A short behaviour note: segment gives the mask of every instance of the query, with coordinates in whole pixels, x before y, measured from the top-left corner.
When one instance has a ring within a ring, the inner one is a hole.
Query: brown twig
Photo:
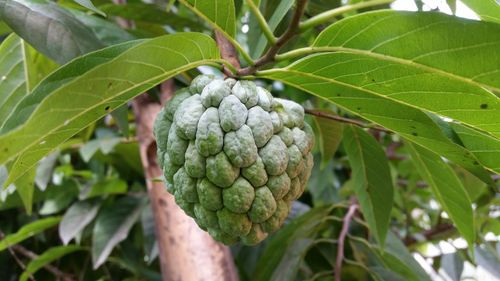
[[[280,49],[291,39],[297,34],[299,33],[299,28],[300,20],[304,12],[306,6],[307,0],[298,0],[297,4],[292,20],[287,29],[276,41],[276,43],[272,45],[262,57],[255,61],[254,65],[238,70],[238,75],[244,76],[245,75],[250,75],[254,73],[261,67],[265,65],[274,61],[277,54]]]
[[[18,264],[20,263],[21,268],[25,271],[26,267],[20,260],[15,253],[17,253],[32,260],[36,259],[40,256],[29,250],[18,244],[7,247],[16,260]],[[59,279],[66,281],[74,281],[72,275],[66,273],[60,270],[56,267],[49,264],[47,264],[42,267],[50,272]],[[0,231],[0,239],[4,239],[5,235],[4,233]],[[33,276],[30,273],[30,280],[34,280]]]
[[[348,233],[350,223],[357,210],[358,206],[354,201],[350,206],[347,213],[344,218],[342,227],[341,232],[338,239],[338,244],[336,260],[335,264],[334,275],[335,281],[341,281],[341,275],[342,265],[344,257],[344,247],[345,239]]]
[[[370,125],[358,120],[347,118],[340,116],[320,111],[315,110],[305,109],[305,113],[311,115],[324,118],[333,120],[345,123],[347,123],[359,126],[359,127],[372,129],[385,132],[385,133],[392,134],[392,132],[384,128],[383,127]]]
[[[426,241],[436,239],[442,236],[455,231],[456,229],[452,224],[446,223],[442,223],[437,225],[433,228],[422,232],[418,236],[424,236]],[[407,237],[403,241],[406,246],[410,246],[415,244],[419,242],[420,241],[415,238],[415,235]]]

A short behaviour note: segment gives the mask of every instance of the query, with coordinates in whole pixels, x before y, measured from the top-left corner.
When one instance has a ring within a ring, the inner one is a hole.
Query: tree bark
[[[154,216],[156,237],[158,242],[162,279],[166,281],[187,281],[210,280],[233,281],[238,280],[237,272],[229,248],[215,241],[204,231],[197,226],[193,219],[186,215],[175,203],[173,196],[166,191],[163,183],[152,181],[152,179],[161,177],[162,173],[156,159],[156,144],[152,133],[154,120],[161,108],[160,104],[152,100],[146,93],[135,99],[132,104],[136,120],[141,159],[144,169],[148,192]],[[163,103],[173,95],[174,89],[173,79],[162,83],[162,94],[161,99]]]

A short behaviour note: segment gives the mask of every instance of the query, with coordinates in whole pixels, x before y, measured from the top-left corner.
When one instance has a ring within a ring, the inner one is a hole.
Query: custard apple
[[[189,87],[179,90],[160,112],[156,118],[154,130],[157,141],[159,163],[163,170],[168,191],[173,194],[178,205],[215,239],[226,244],[232,244],[239,241],[248,245],[256,244],[281,227],[291,208],[291,202],[301,196],[307,183],[313,164],[312,148],[314,143],[314,136],[311,128],[304,120],[304,108],[292,101],[275,98],[265,89],[250,81],[237,81],[231,78],[224,80],[206,75],[200,75],[194,79]]]

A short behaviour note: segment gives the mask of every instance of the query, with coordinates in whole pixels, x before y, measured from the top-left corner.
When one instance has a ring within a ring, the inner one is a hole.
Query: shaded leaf
[[[343,144],[349,159],[352,171],[353,186],[362,212],[371,229],[380,245],[384,245],[389,225],[390,215],[392,209],[394,194],[394,189],[387,159],[384,151],[379,143],[369,134],[362,129],[353,125],[345,126]]]
[[[120,194],[127,192],[128,187],[127,183],[123,180],[119,178],[106,178],[106,179],[99,181],[90,187],[90,189],[84,193],[82,197],[86,198],[90,198],[103,195]]]
[[[314,238],[322,227],[325,217],[329,214],[333,207],[331,205],[314,208],[303,215],[293,220],[279,231],[278,233],[269,240],[267,245],[258,262],[255,272],[254,280],[291,280],[295,277],[299,267],[298,267],[305,254],[305,249],[314,242]]]
[[[120,199],[102,209],[97,218],[94,226],[92,238],[92,258],[94,270],[104,263],[115,246],[126,238],[130,230],[139,218],[142,210],[145,204],[145,198],[140,198],[129,196]]]
[[[59,156],[59,151],[50,154],[45,157],[39,162],[37,167],[36,169],[36,173],[35,182],[39,189],[43,191],[45,190],[52,176],[53,170],[54,172],[54,167],[56,163]]]
[[[498,253],[494,248],[489,245],[485,244],[485,245],[476,246],[475,251],[476,261],[478,265],[488,271],[493,276],[500,276],[500,257]]]
[[[57,246],[50,248],[42,254],[28,263],[25,270],[20,277],[20,281],[27,281],[29,278],[31,276],[44,266],[49,264],[54,261],[55,261],[64,256],[74,252],[84,250],[84,248],[76,245],[70,245],[66,246]]]
[[[76,57],[86,53],[103,47],[103,44],[97,39],[93,33],[66,10],[55,3],[47,0],[0,0],[0,16],[12,29],[15,32],[38,50],[57,62],[62,64]]]
[[[173,35],[168,35],[148,40],[127,42],[81,57],[62,67],[47,78],[29,95],[19,105],[0,133],[4,133],[0,138],[0,164],[18,157],[9,173],[11,182],[21,176],[40,159],[79,131],[139,94],[170,77],[199,65],[221,62],[218,51],[213,40],[205,35],[194,33],[181,33]]]
[[[128,111],[128,105],[126,104],[119,107],[112,112],[111,113],[121,132],[125,137],[128,137],[129,133]]]
[[[319,147],[322,157],[321,166],[322,170],[333,157],[342,139],[343,131],[343,124],[339,122],[329,119],[316,116],[314,119],[319,135],[318,139]],[[322,112],[335,115],[335,113],[331,111],[327,110]]]
[[[406,143],[407,147],[410,152],[413,162],[422,178],[430,185],[434,195],[443,208],[457,227],[460,233],[471,246],[475,239],[475,227],[472,206],[470,199],[464,187],[451,167],[442,160],[440,156],[424,148],[414,144]]]
[[[100,206],[100,200],[91,200],[79,201],[73,204],[66,212],[63,217],[59,226],[59,235],[64,244],[67,244],[81,232],[96,216]]]
[[[35,192],[35,184],[36,168],[32,167],[27,171],[25,171],[24,175],[13,182],[17,192],[22,201],[26,211],[28,215],[31,215],[32,209],[34,190]]]
[[[51,186],[46,192],[46,196],[42,206],[39,211],[39,215],[51,215],[59,212],[64,209],[68,207],[73,200],[77,197],[78,193],[78,186],[76,182],[72,180],[66,180],[59,186]]]
[[[461,280],[461,276],[464,268],[464,262],[458,253],[452,253],[450,254],[446,254],[441,257],[441,267],[446,273],[450,278],[453,281],[459,281]]]
[[[92,2],[91,0],[73,0],[73,1],[86,8],[102,16],[106,16],[106,14],[102,11],[96,7],[95,6]]]
[[[50,217],[46,218],[40,219],[25,225],[21,228],[15,233],[5,236],[4,239],[0,240],[0,252],[6,249],[10,246],[17,244],[35,235],[36,234],[41,232],[58,224],[61,219],[60,217]]]
[[[157,258],[159,253],[158,244],[156,237],[155,230],[155,223],[153,211],[151,205],[147,205],[142,211],[141,216],[141,224],[143,233],[143,237],[144,244],[143,246],[145,255],[146,255],[145,259],[149,265]]]

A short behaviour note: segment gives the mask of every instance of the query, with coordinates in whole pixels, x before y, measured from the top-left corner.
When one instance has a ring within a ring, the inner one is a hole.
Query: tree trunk
[[[133,100],[133,108],[135,115],[137,127],[137,135],[140,149],[141,159],[144,169],[147,186],[155,221],[155,231],[159,248],[159,255],[163,280],[184,281],[210,280],[233,281],[238,280],[237,272],[229,248],[215,241],[204,231],[197,226],[193,219],[187,216],[175,203],[173,196],[166,191],[163,183],[155,182],[150,179],[162,177],[162,172],[156,160],[156,145],[152,131],[154,120],[161,107],[159,103],[153,101],[146,93]],[[162,83],[162,103],[173,95],[174,89],[173,79]]]

